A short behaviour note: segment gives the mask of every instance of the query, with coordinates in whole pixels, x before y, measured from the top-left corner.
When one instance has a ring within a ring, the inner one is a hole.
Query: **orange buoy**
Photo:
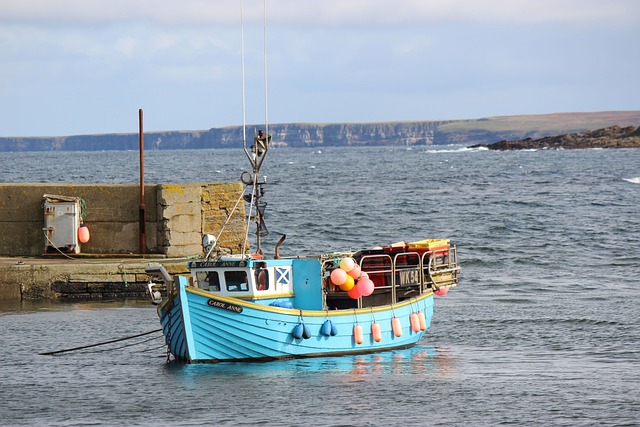
[[[420,310],[418,310],[418,313],[417,313],[419,321],[420,330],[424,331],[427,327],[426,326],[426,319],[424,313]]]
[[[90,233],[88,228],[86,225],[82,224],[78,229],[78,240],[83,244],[88,242],[90,238]]]
[[[401,324],[400,319],[395,316],[394,316],[392,320],[392,328],[393,332],[396,337],[400,337],[402,334],[402,328]]]
[[[413,312],[412,312],[410,316],[410,322],[411,330],[414,332],[419,332],[420,330],[419,318],[417,313]]]
[[[378,324],[375,320],[372,324],[371,329],[373,338],[375,342],[380,342],[382,338],[381,329],[379,323]]]
[[[357,345],[358,344],[362,344],[364,340],[362,328],[357,322],[353,329],[354,339]]]

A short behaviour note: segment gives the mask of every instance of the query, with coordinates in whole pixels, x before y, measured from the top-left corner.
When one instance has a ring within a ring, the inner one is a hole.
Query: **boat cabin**
[[[200,289],[214,293],[221,296],[242,299],[260,304],[289,308],[294,307],[307,310],[320,310],[324,308],[320,261],[316,258],[266,259],[258,259],[236,256],[228,256],[209,261],[193,261],[189,263],[192,285]]]

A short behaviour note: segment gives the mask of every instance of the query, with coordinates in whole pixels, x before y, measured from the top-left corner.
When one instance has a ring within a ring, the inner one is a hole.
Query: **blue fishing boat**
[[[167,346],[168,357],[190,363],[233,361],[260,361],[289,358],[369,353],[412,346],[425,335],[433,316],[434,295],[445,295],[450,288],[458,285],[460,269],[455,246],[447,239],[430,239],[413,242],[402,241],[383,246],[308,256],[280,257],[280,247],[285,239],[284,234],[277,243],[272,257],[264,256],[261,239],[269,233],[264,221],[266,177],[260,176],[260,170],[271,146],[268,124],[254,136],[252,145],[248,147],[245,122],[243,129],[243,150],[251,165],[251,171],[243,172],[240,178],[245,190],[236,204],[245,203],[248,222],[244,244],[237,254],[223,253],[218,246],[221,230],[216,238],[209,234],[203,236],[203,259],[188,262],[189,275],[171,277],[160,264],[147,267],[147,274],[161,278],[166,288],[166,298],[162,299],[158,284],[149,283],[149,293],[155,303]],[[255,248],[252,252],[247,243],[251,227],[255,232]]]
[[[458,285],[460,269],[458,264],[456,246],[446,239],[431,239],[414,242],[403,241],[384,246],[310,256],[280,257],[280,247],[286,236],[280,237],[272,257],[263,255],[261,239],[268,233],[263,217],[266,179],[258,179],[260,166],[269,150],[268,138],[261,150],[244,148],[253,167],[253,173],[244,172],[241,179],[245,186],[244,199],[255,229],[256,249],[254,253],[243,247],[239,254],[215,254],[218,239],[208,234],[203,237],[204,258],[188,262],[189,275],[170,277],[161,265],[148,266],[147,273],[151,276],[162,277],[168,297],[161,299],[155,283],[150,283],[149,290],[156,303],[169,357],[189,363],[202,363],[226,361],[262,361],[288,358],[369,353],[412,346],[425,335],[433,316],[434,295],[445,295],[450,288]]]

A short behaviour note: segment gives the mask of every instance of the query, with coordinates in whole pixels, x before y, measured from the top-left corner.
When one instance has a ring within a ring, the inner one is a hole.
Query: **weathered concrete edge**
[[[186,269],[187,258],[178,259],[146,258],[79,259],[8,258],[0,258],[0,301],[40,300],[45,299],[86,299],[91,300],[146,297],[146,289],[149,278],[144,269],[151,264],[161,264],[172,274],[185,274],[189,271]]]

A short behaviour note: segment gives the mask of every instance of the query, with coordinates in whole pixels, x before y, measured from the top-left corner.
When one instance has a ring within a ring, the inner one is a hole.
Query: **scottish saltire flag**
[[[276,278],[276,284],[279,285],[285,286],[289,286],[291,281],[291,272],[290,267],[277,267],[275,268]]]

